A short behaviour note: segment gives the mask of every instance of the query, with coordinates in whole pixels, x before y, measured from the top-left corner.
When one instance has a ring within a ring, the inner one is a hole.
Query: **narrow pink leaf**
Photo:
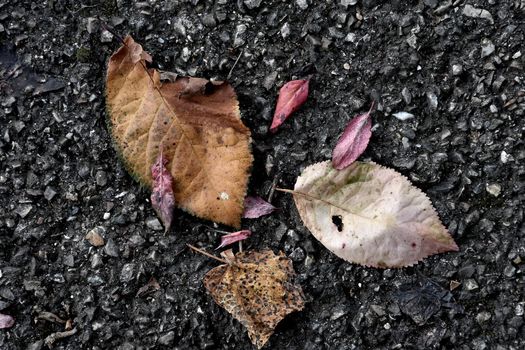
[[[236,242],[241,241],[245,239],[251,235],[251,231],[249,230],[243,230],[235,232],[228,234],[227,234],[221,237],[221,244],[215,249],[219,249],[221,248],[229,245]]]
[[[336,169],[341,170],[352,164],[366,149],[371,135],[371,128],[372,124],[370,114],[374,106],[373,102],[370,110],[366,113],[357,115],[349,122],[340,138],[339,139],[333,151],[332,160],[333,167]]]
[[[10,328],[14,325],[15,321],[13,317],[8,315],[2,314],[0,312],[0,329],[5,329]]]
[[[243,218],[257,218],[262,216],[267,215],[278,209],[260,197],[255,197],[247,196],[244,201],[244,209]]]
[[[270,132],[275,132],[278,127],[294,112],[307,100],[309,88],[309,80],[293,80],[281,87],[272,123],[270,127]]]
[[[168,161],[163,155],[162,150],[156,161],[153,165],[151,169],[153,180],[153,188],[151,198],[152,205],[163,224],[165,228],[165,232],[167,232],[171,226],[173,216],[173,212],[175,204],[175,200],[172,186],[173,180],[172,176],[166,168]]]

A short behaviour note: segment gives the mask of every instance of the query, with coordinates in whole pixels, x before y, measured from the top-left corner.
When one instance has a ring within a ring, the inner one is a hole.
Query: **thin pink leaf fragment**
[[[264,215],[267,215],[277,210],[277,208],[260,197],[255,197],[247,196],[244,201],[244,209],[243,218],[258,218]]]
[[[173,179],[171,174],[166,168],[167,160],[161,151],[156,161],[153,165],[151,169],[153,180],[153,188],[151,196],[152,207],[153,207],[163,224],[166,232],[170,229],[172,223],[174,207],[175,207],[175,200],[172,186],[173,184]]]
[[[281,87],[278,98],[276,108],[270,130],[272,133],[294,112],[307,100],[309,89],[309,80],[293,80]]]
[[[251,235],[251,231],[249,230],[243,230],[235,232],[228,234],[227,234],[221,237],[221,244],[215,249],[219,249],[223,247],[227,246],[236,242],[241,241],[247,238]]]
[[[2,314],[0,312],[0,329],[5,329],[10,328],[14,325],[15,321],[13,317],[8,315]]]
[[[374,106],[373,102],[369,111],[363,114],[357,115],[349,122],[334,148],[332,156],[332,164],[335,169],[341,170],[352,164],[366,149],[372,133],[371,130],[372,124],[370,115]]]

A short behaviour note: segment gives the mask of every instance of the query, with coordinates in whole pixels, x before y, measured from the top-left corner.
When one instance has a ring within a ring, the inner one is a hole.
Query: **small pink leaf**
[[[235,232],[228,234],[227,234],[221,237],[221,244],[215,249],[219,249],[221,248],[229,245],[236,242],[241,241],[245,239],[251,235],[251,231],[249,230],[243,230]]]
[[[2,314],[0,312],[0,329],[5,329],[10,328],[14,325],[15,321],[13,317],[8,315]]]
[[[275,132],[278,127],[294,112],[305,102],[308,96],[309,86],[309,80],[294,80],[285,84],[280,90],[275,112],[272,123],[270,127],[270,132]]]
[[[373,108],[373,102],[370,110],[366,113],[360,115],[356,115],[348,124],[338,141],[334,149],[332,157],[332,164],[335,169],[341,170],[352,164],[366,149],[371,135],[371,126],[372,126],[370,114]]]
[[[153,180],[153,188],[151,198],[152,206],[161,220],[165,228],[165,232],[167,232],[171,226],[175,202],[173,190],[172,186],[173,178],[166,168],[168,161],[163,155],[162,150],[156,161],[153,165],[151,169]]]
[[[260,197],[255,197],[247,196],[244,201],[244,209],[243,218],[257,218],[262,216],[267,215],[278,209]]]

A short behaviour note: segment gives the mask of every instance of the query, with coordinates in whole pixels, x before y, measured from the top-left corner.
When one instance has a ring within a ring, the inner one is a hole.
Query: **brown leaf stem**
[[[212,259],[214,259],[224,264],[228,264],[229,263],[225,260],[215,256],[205,251],[190,244],[186,244],[188,247],[195,251]]]

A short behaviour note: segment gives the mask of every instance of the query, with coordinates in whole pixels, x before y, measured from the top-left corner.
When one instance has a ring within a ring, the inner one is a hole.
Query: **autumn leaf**
[[[367,113],[357,115],[349,122],[340,138],[339,139],[333,151],[332,160],[333,167],[340,170],[345,168],[354,162],[366,149],[371,135],[371,126],[372,126],[370,114],[373,108],[373,103],[370,109]]]
[[[294,190],[283,190],[293,193],[296,206],[305,225],[320,242],[342,259],[363,265],[384,268],[402,267],[412,265],[430,255],[450,251],[457,251],[458,247],[440,220],[430,201],[425,194],[415,187],[403,176],[395,171],[373,163],[355,162],[344,170],[333,169],[329,160],[307,167],[297,180]]]
[[[106,88],[106,99],[108,110],[108,122],[115,145],[129,172],[141,183],[151,188],[153,184],[151,168],[158,158],[161,145],[165,157],[170,161],[165,165],[173,180],[173,193],[177,206],[197,216],[239,228],[249,175],[253,158],[250,149],[250,130],[241,122],[236,94],[229,84],[214,85],[210,92],[203,93],[183,93],[191,82],[191,78],[178,78],[173,82],[161,82],[159,70],[146,68],[146,63],[152,59],[129,35],[121,47],[111,57],[108,64]]]
[[[272,123],[270,127],[270,132],[275,132],[278,127],[294,112],[307,100],[309,88],[309,80],[294,80],[285,84],[280,90],[275,112],[274,114]]]
[[[217,267],[209,271],[204,278],[204,285],[217,304],[224,308],[247,329],[250,340],[259,349],[265,345],[278,323],[288,314],[294,311],[302,310],[304,306],[304,297],[301,287],[293,282],[295,274],[291,261],[282,254],[276,255],[270,250],[238,252],[235,257],[230,249],[221,254],[225,260],[226,264]]]
[[[251,235],[251,231],[249,230],[243,230],[231,233],[222,236],[221,239],[221,244],[215,249],[219,249],[234,243],[237,242],[241,241],[247,238]]]
[[[247,196],[244,201],[244,209],[243,218],[258,218],[264,215],[267,215],[277,210],[277,208],[260,197]]]
[[[14,325],[15,321],[13,317],[8,315],[2,314],[0,312],[0,329],[5,329],[10,328]]]
[[[171,227],[173,217],[173,213],[175,202],[173,191],[173,180],[171,175],[166,168],[168,161],[164,156],[161,145],[161,151],[156,161],[153,165],[151,169],[153,181],[153,187],[151,197],[152,206],[161,220],[165,228],[166,233]]]

